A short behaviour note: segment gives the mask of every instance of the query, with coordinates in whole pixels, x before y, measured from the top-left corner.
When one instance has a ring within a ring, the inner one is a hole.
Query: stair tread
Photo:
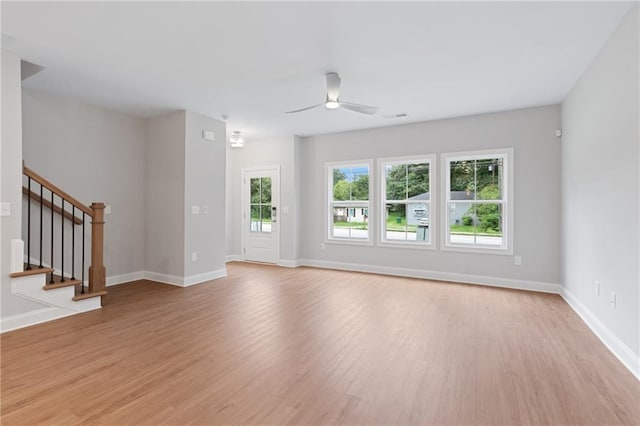
[[[50,290],[63,287],[74,286],[81,284],[81,280],[73,280],[69,278],[66,278],[65,281],[61,282],[59,277],[54,275],[54,283],[52,284],[48,283],[44,286],[43,287],[44,290]]]
[[[20,272],[15,272],[10,274],[10,277],[14,278],[19,277],[35,275],[40,274],[47,274],[51,272],[53,272],[54,268],[39,268],[38,265],[31,265],[32,270],[27,270],[28,264],[25,264],[24,271]]]
[[[73,301],[77,301],[86,299],[96,297],[102,296],[107,294],[107,291],[102,291],[91,293],[87,291],[84,294],[80,294],[78,289],[76,289],[76,294],[77,295],[72,298]]]

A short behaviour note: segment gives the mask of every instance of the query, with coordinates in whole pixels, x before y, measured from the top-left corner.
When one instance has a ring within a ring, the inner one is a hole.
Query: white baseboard
[[[238,261],[242,261],[242,256],[238,254],[233,254],[235,255],[227,255],[225,259],[225,262],[231,262]]]
[[[183,287],[184,278],[182,277],[165,274],[148,271],[144,271],[144,279],[158,282]]]
[[[189,276],[184,278],[183,285],[185,287],[202,283],[217,279],[222,278],[227,276],[227,272],[226,268],[225,268],[214,271],[211,271],[206,273]]]
[[[185,287],[221,278],[227,276],[226,268],[225,268],[205,273],[186,277],[182,277],[158,273],[150,271],[144,271],[144,279],[173,285],[181,287]]]
[[[277,265],[284,267],[292,268],[296,268],[297,267],[302,266],[299,260],[292,260],[282,259],[278,261]]]
[[[306,259],[302,259],[297,262],[299,266],[308,266],[320,268],[372,273],[387,275],[427,279],[481,285],[514,289],[534,291],[557,294],[561,293],[562,288],[560,284],[523,280],[456,273],[451,272],[435,271],[385,266],[348,263],[329,261]]]
[[[583,321],[602,342],[622,363],[629,370],[640,380],[640,355],[636,354],[623,342],[603,323],[579,300],[567,289],[563,288],[561,295],[566,302]]]
[[[0,331],[1,333],[26,327],[46,322],[65,317],[81,313],[82,312],[73,311],[57,307],[48,307],[46,308],[40,309],[20,314],[0,318]]]
[[[145,279],[145,271],[138,271],[136,272],[128,273],[119,275],[111,276],[107,276],[106,281],[106,286],[113,286],[134,281]]]

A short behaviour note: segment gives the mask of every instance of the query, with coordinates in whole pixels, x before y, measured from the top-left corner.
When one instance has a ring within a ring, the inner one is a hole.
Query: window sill
[[[403,242],[398,242],[380,241],[376,246],[387,248],[409,249],[420,250],[436,250],[435,244],[431,243],[427,244],[423,244],[415,243],[415,244]]]
[[[369,240],[347,239],[325,239],[324,243],[327,244],[347,245],[364,246],[373,246],[373,241]]]
[[[441,251],[458,252],[472,253],[479,254],[489,254],[496,255],[513,256],[513,248],[494,248],[487,246],[476,246],[454,245],[449,245],[445,244],[441,247]]]

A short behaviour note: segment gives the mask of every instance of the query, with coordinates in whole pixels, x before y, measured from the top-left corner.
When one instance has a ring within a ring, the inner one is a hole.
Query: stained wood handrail
[[[65,210],[63,213],[62,209],[58,206],[54,204],[53,208],[55,212],[59,214],[63,214],[66,219],[71,220],[77,225],[82,225],[83,222],[81,218],[73,216],[72,214]],[[31,199],[35,201],[40,202],[40,195],[34,192],[29,190],[28,188],[23,186],[22,191],[24,195],[30,196]],[[51,203],[48,199],[43,199],[42,202],[45,207],[51,208]]]
[[[94,218],[94,210],[79,201],[52,183],[48,180],[27,167],[23,165],[23,174],[29,177],[47,189],[71,204],[91,217]]]

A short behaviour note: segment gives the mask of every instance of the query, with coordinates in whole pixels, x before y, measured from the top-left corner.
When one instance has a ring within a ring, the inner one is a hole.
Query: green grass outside
[[[470,235],[477,234],[475,235],[496,236],[502,236],[502,232],[489,229],[490,230],[481,230],[470,225],[469,226],[460,224],[453,224],[449,227],[452,234]]]
[[[356,229],[360,229],[364,230],[368,229],[368,223],[366,222],[353,222],[342,221],[338,222],[334,222],[333,225],[334,227],[338,227]]]

